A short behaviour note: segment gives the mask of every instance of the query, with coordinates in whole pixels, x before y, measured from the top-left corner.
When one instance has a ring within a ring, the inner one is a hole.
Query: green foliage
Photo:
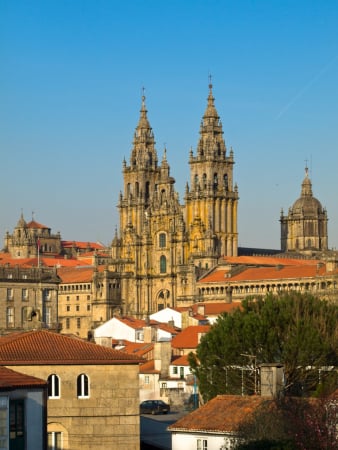
[[[324,383],[329,372],[323,370],[319,375],[319,368],[338,365],[337,347],[338,339],[338,306],[309,295],[304,295],[297,293],[284,293],[278,296],[268,295],[264,298],[254,299],[248,298],[242,303],[243,308],[232,313],[221,315],[208,334],[203,337],[195,354],[189,354],[189,362],[199,381],[199,389],[206,401],[219,394],[231,393],[236,394],[253,394],[257,387],[254,368],[262,363],[283,363],[287,393],[303,395],[319,387],[318,382]]]

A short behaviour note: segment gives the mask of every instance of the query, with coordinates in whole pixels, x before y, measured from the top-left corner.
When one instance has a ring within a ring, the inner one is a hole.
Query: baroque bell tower
[[[123,161],[123,176],[124,188],[119,201],[120,225],[119,238],[116,234],[112,244],[112,255],[114,260],[118,262],[121,273],[121,288],[122,300],[125,305],[124,309],[127,314],[143,317],[162,308],[174,305],[174,300],[177,295],[177,266],[186,259],[187,251],[187,243],[182,208],[179,202],[179,196],[175,189],[175,180],[170,175],[170,169],[167,159],[166,148],[160,165],[158,159],[153,131],[148,120],[145,99],[143,94],[139,121],[134,134],[133,146],[130,157],[130,165]]]
[[[233,172],[234,158],[233,149],[227,156],[227,150],[223,136],[222,124],[214,104],[214,100],[211,83],[210,83],[206,109],[200,127],[200,136],[195,157],[191,150],[189,159],[190,171],[190,189],[187,184],[185,196],[186,222],[190,238],[189,247],[189,252],[202,267],[215,265],[219,256],[237,256],[238,240],[237,220],[238,194],[238,188],[233,182]]]

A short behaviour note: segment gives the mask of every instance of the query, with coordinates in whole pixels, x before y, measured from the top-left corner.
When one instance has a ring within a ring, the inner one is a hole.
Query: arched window
[[[160,273],[166,273],[167,270],[166,265],[166,258],[163,254],[160,258]]]
[[[146,200],[148,200],[150,195],[150,182],[146,182],[145,187],[145,196]]]
[[[198,186],[199,179],[197,174],[195,174],[194,180],[195,188]]]
[[[207,185],[207,176],[204,172],[203,177],[203,188],[206,189]]]
[[[60,398],[60,382],[59,377],[55,374],[51,374],[48,378],[47,380],[48,384],[48,397],[51,398]]]
[[[159,247],[163,248],[166,247],[166,234],[164,233],[160,233],[159,236]]]
[[[89,383],[88,376],[85,374],[80,374],[77,378],[77,397],[80,398],[88,398],[89,396]]]
[[[228,176],[226,173],[223,178],[223,181],[225,190],[228,190]]]

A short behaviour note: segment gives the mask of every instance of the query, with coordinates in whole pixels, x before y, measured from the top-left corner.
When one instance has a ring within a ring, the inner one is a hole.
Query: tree
[[[338,408],[338,403],[336,398],[329,396],[330,397],[316,398],[285,397],[278,400],[272,400],[264,402],[246,421],[240,424],[238,431],[242,444],[238,446],[238,450],[244,450],[264,448],[268,449],[323,450],[338,450],[337,431],[336,427]]]
[[[333,373],[336,381],[338,360],[337,350],[338,344],[338,307],[314,296],[289,292],[277,296],[269,294],[265,297],[256,299],[248,298],[242,302],[242,307],[229,314],[222,314],[201,341],[195,354],[191,353],[189,357],[190,365],[199,382],[199,388],[204,400],[208,400],[219,394],[251,394],[257,391],[258,381],[256,370],[260,363],[280,363],[284,364],[285,386],[285,393],[300,395],[307,394],[325,383],[326,378]]]

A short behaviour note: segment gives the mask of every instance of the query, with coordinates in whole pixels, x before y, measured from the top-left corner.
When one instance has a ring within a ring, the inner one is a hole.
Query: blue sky
[[[235,151],[234,177],[239,189],[239,245],[272,248],[280,248],[280,210],[286,211],[299,196],[306,162],[309,166],[314,194],[327,209],[329,220],[329,247],[338,247],[338,150],[338,1],[286,0],[252,1],[246,0],[124,0],[0,0],[0,97],[1,199],[0,234],[14,230],[22,209],[26,220],[31,220],[33,210],[35,220],[61,232],[62,239],[110,242],[118,222],[117,204],[122,184],[122,162],[124,157],[129,161],[134,130],[138,122],[142,91],[144,86],[149,119],[154,132],[159,160],[166,145],[168,162],[182,203],[185,183],[189,180],[189,147],[196,149],[200,122],[205,109],[210,73],[212,78],[216,107],[221,117],[226,145]]]

